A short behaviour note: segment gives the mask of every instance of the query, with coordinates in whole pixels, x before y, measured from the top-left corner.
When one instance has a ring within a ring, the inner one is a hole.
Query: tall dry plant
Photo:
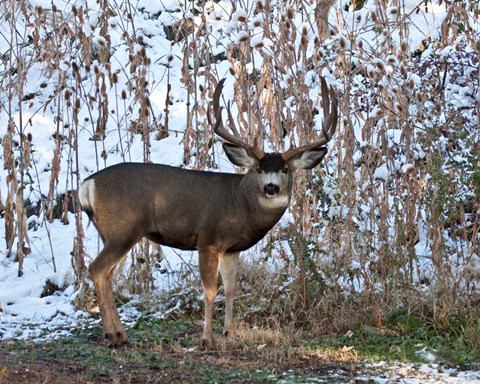
[[[0,86],[9,92],[6,110],[9,117],[17,107],[21,118],[25,74],[37,63],[42,62],[43,75],[54,83],[51,99],[44,100],[41,108],[56,111],[54,146],[49,186],[42,205],[47,220],[55,219],[59,190],[77,190],[79,183],[82,149],[78,144],[87,131],[95,151],[96,169],[104,168],[111,153],[120,153],[121,160],[132,161],[131,144],[141,136],[144,161],[151,161],[151,145],[167,135],[183,135],[184,165],[198,169],[217,168],[216,140],[206,118],[215,83],[229,71],[235,82],[231,104],[235,125],[248,142],[277,151],[314,140],[321,132],[322,111],[319,76],[326,76],[339,95],[340,123],[324,165],[309,173],[297,174],[291,218],[275,229],[265,243],[264,257],[280,261],[284,269],[273,279],[291,292],[290,300],[282,301],[284,313],[295,313],[295,324],[325,316],[364,317],[379,325],[393,308],[415,306],[420,302],[435,302],[437,315],[449,313],[449,305],[474,303],[478,296],[480,161],[480,106],[473,96],[480,83],[480,37],[474,27],[479,5],[466,1],[441,3],[448,13],[437,38],[426,38],[419,47],[408,46],[413,33],[411,15],[429,10],[432,2],[425,2],[410,14],[399,0],[370,1],[366,10],[363,1],[352,2],[348,9],[330,0],[308,3],[291,0],[280,2],[231,2],[229,8],[220,8],[218,3],[179,3],[180,12],[164,30],[181,58],[165,51],[166,63],[182,60],[181,75],[167,63],[163,79],[152,78],[154,54],[143,40],[143,30],[136,23],[136,15],[152,19],[129,2],[100,2],[97,10],[73,5],[69,10],[35,8],[26,2],[1,2],[10,26],[8,66],[17,71],[6,71]],[[20,274],[22,255],[29,252],[24,206],[28,173],[34,169],[29,161],[36,136],[25,135],[25,121],[11,119],[2,141],[6,173],[4,210],[7,246],[11,251],[17,241]],[[161,256],[157,248],[146,241],[134,249],[121,272],[123,284],[136,294],[151,289],[151,268]],[[74,195],[76,231],[73,247],[73,263],[79,286],[86,284],[82,217]],[[169,126],[169,116],[175,93],[171,76],[181,76],[187,109],[184,130]],[[119,67],[112,60],[112,33],[118,33],[129,54],[128,62]],[[151,92],[160,83],[168,85],[162,115],[152,105]],[[26,44],[19,40],[20,16],[29,21],[33,39]],[[87,34],[91,15],[98,18],[98,35]],[[67,220],[66,208],[69,196],[63,197],[63,220]],[[63,167],[67,167],[69,176],[62,181]],[[290,285],[284,281],[287,275],[292,277]],[[331,324],[338,332],[342,324]]]
[[[3,140],[4,160],[4,169],[8,172],[6,181],[7,185],[7,192],[5,208],[5,224],[6,231],[5,236],[9,256],[13,250],[15,241],[17,242],[15,258],[18,262],[18,276],[23,276],[23,260],[30,252],[28,234],[26,222],[26,213],[24,204],[28,170],[31,166],[30,161],[32,136],[25,133],[25,123],[23,116],[24,84],[27,71],[32,63],[21,49],[21,39],[18,35],[16,28],[16,18],[25,16],[27,11],[23,3],[5,3],[1,4],[6,16],[5,20],[9,26],[9,36],[4,36],[9,46],[5,61],[10,68],[5,78],[7,96],[7,103],[2,107],[8,118],[8,126]],[[13,120],[14,111],[17,111],[18,121]]]

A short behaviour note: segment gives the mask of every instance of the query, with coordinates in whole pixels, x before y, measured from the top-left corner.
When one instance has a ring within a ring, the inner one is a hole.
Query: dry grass
[[[273,45],[251,44],[254,34],[250,24],[239,19],[235,30],[245,32],[244,38],[232,41],[218,58],[210,55],[217,42],[206,30],[206,24],[192,25],[192,19],[181,19],[174,25],[175,43],[183,46],[182,80],[189,109],[185,118],[184,165],[200,169],[216,167],[213,141],[205,112],[219,75],[215,60],[227,61],[236,80],[232,107],[240,133],[252,142],[257,136],[275,150],[312,141],[320,132],[321,95],[315,91],[321,73],[333,77],[340,99],[341,121],[325,167],[297,176],[291,224],[277,229],[262,255],[282,266],[273,272],[256,264],[243,264],[238,311],[248,323],[253,319],[263,331],[240,332],[240,341],[279,342],[275,328],[308,329],[314,332],[344,332],[360,320],[380,326],[394,309],[428,307],[430,316],[447,319],[451,312],[478,303],[478,287],[480,159],[479,104],[473,101],[462,108],[448,100],[446,78],[469,98],[462,84],[471,84],[471,90],[478,92],[480,40],[471,26],[479,10],[470,4],[468,13],[458,3],[444,4],[449,13],[437,40],[425,41],[422,47],[408,47],[409,17],[391,1],[379,2],[369,17],[373,24],[348,32],[342,29],[347,12],[337,8],[335,25],[325,29],[325,10],[331,1],[298,7],[297,1],[287,1],[277,5],[257,3],[251,13],[263,16],[262,35]],[[84,131],[88,132],[97,157],[97,167],[102,169],[109,152],[104,140],[107,135],[119,136],[116,148],[127,162],[130,158],[130,145],[140,137],[144,150],[144,161],[150,161],[150,142],[178,132],[169,126],[169,95],[162,110],[156,110],[149,97],[154,85],[151,72],[153,54],[146,43],[137,50],[142,32],[128,16],[119,27],[124,45],[132,53],[120,72],[112,71],[108,21],[112,15],[138,13],[128,1],[120,5],[104,3],[99,9],[100,37],[96,41],[82,32],[87,23],[87,9],[45,9],[18,2],[19,9],[10,9],[11,2],[1,1],[2,19],[10,22],[10,56],[1,63],[0,90],[9,95],[3,111],[10,120],[3,142],[7,197],[2,195],[8,250],[17,242],[20,275],[22,256],[29,251],[25,211],[21,202],[41,195],[46,220],[54,219],[52,214],[60,183],[65,190],[78,188],[82,151],[77,140]],[[45,81],[54,83],[52,97],[40,96],[38,113],[52,107],[57,115],[49,190],[29,195],[24,187],[26,172],[38,173],[31,161],[35,137],[25,136],[21,109],[30,104],[23,91],[27,75],[41,64]],[[144,242],[136,248],[123,273],[122,287],[136,293],[150,290],[152,283],[151,267],[158,251]],[[73,263],[79,286],[86,283],[81,215],[77,213]],[[378,31],[375,48],[362,38],[367,29]],[[455,49],[451,56],[441,57],[438,53],[450,45]],[[163,82],[170,84],[171,68],[166,64]],[[59,178],[62,166],[69,170],[67,181]],[[93,119],[79,120],[80,112],[87,112]],[[28,29],[20,23],[21,17],[32,21]],[[20,40],[31,29],[33,41]],[[387,178],[378,175],[383,166],[388,170]],[[112,87],[117,91],[115,100],[108,97]],[[85,90],[86,79],[96,86]],[[421,56],[427,48],[434,54]],[[393,141],[394,130],[402,134]],[[441,68],[444,76],[430,68]],[[354,3],[360,12],[363,2]],[[61,162],[62,154],[70,160]]]

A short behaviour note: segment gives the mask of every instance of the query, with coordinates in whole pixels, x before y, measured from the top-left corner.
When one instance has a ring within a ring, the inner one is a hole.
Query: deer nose
[[[264,193],[267,195],[273,196],[277,194],[278,194],[280,189],[278,185],[271,183],[264,185]]]

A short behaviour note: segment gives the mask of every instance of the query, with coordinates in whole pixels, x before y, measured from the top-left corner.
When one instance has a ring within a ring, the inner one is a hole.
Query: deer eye
[[[258,167],[257,166],[256,171],[259,175],[260,174],[262,173],[262,169]]]
[[[282,170],[282,173],[287,174],[289,172],[289,168],[288,167],[284,167]]]

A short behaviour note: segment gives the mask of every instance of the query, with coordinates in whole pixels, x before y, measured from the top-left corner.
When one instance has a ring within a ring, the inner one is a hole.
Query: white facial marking
[[[262,207],[266,209],[275,209],[286,208],[289,204],[289,198],[287,194],[282,194],[278,195],[272,196],[267,195],[263,195],[263,196],[259,198],[259,202]]]
[[[271,184],[277,185],[280,187],[282,182],[281,178],[279,174],[280,173],[273,173],[268,172],[270,173],[266,173],[263,180],[264,180],[264,185]]]

